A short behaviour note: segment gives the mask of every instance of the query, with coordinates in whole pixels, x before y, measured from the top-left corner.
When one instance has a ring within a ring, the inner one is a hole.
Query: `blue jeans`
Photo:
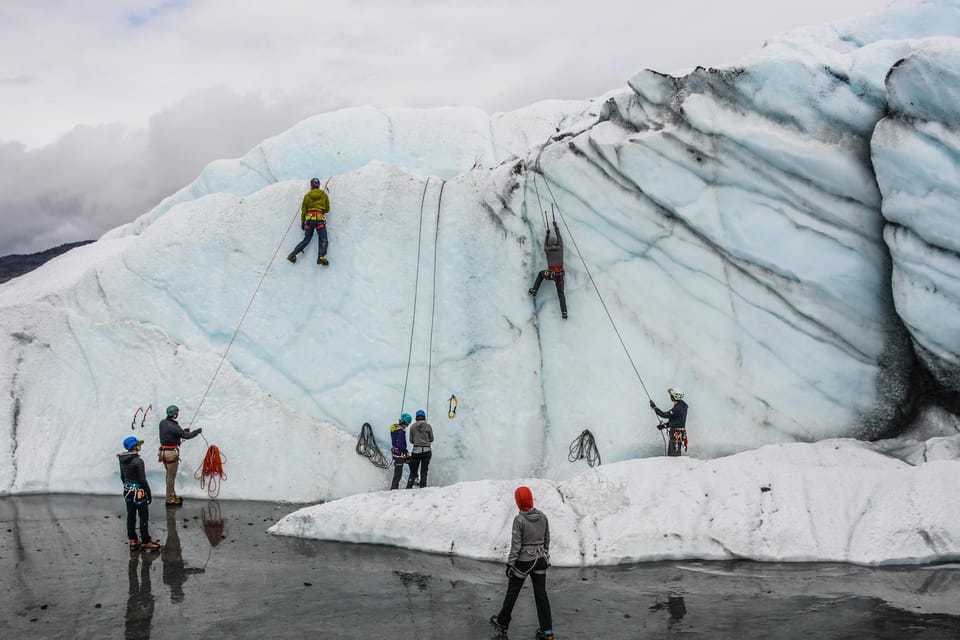
[[[328,245],[327,231],[324,223],[310,223],[308,222],[304,229],[305,234],[303,239],[295,248],[292,253],[297,254],[303,251],[310,242],[315,230],[317,234],[319,243],[319,256],[326,256]]]

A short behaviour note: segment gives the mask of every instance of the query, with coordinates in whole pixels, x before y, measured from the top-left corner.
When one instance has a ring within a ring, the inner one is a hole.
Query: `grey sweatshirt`
[[[546,256],[548,267],[564,267],[563,243],[560,234],[559,230],[555,225],[553,237],[548,230],[547,232],[544,244],[544,249]]]
[[[427,421],[418,420],[411,426],[409,434],[410,444],[415,447],[418,446],[430,446],[434,439],[432,427]]]
[[[527,511],[522,511],[514,518],[512,531],[511,548],[507,563],[512,565],[518,561],[529,561],[534,560],[539,556],[538,551],[541,547],[545,550],[549,551],[550,536],[549,531],[548,517],[534,507]]]

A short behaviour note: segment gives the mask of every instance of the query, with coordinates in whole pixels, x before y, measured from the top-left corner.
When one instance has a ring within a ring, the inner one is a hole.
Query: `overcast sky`
[[[35,252],[66,242],[96,238],[108,229],[131,220],[190,181],[213,159],[240,156],[256,143],[315,113],[352,105],[403,106],[476,105],[491,112],[511,110],[544,98],[590,98],[626,84],[632,74],[644,68],[676,73],[697,66],[721,66],[760,48],[767,37],[784,30],[877,12],[889,0],[675,0],[653,3],[631,0],[193,0],[0,0],[0,255]]]

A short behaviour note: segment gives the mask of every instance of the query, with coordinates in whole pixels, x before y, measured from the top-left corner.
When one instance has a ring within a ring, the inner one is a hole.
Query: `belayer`
[[[426,487],[429,467],[432,456],[432,443],[434,439],[432,427],[426,420],[425,410],[417,410],[416,415],[416,420],[411,427],[409,436],[412,453],[410,461],[410,475],[406,488],[412,488],[416,481],[419,488]]]
[[[180,445],[183,440],[191,439],[202,433],[202,427],[192,432],[188,429],[182,429],[177,421],[179,410],[177,406],[171,405],[166,408],[166,418],[159,423],[159,432],[160,448],[157,459],[164,464],[166,469],[166,506],[170,507],[182,504],[183,499],[176,494],[175,487],[176,475],[179,467],[180,453]]]
[[[127,532],[131,551],[142,549],[150,551],[160,550],[160,545],[151,539],[149,532],[149,511],[148,506],[152,500],[152,493],[146,478],[144,461],[138,456],[144,441],[133,436],[129,436],[123,440],[123,452],[117,454],[127,514]],[[140,536],[137,538],[136,523],[138,515]]]
[[[394,463],[394,472],[391,484],[391,490],[395,490],[399,488],[399,484],[402,474],[404,465],[409,464],[411,459],[407,446],[406,427],[411,423],[412,419],[408,413],[403,413],[397,423],[390,426],[391,446],[391,452]],[[409,480],[412,486],[412,481],[413,477],[411,468],[411,474]]]
[[[556,220],[552,222],[554,229],[554,235],[552,239],[549,227],[546,231],[544,246],[548,268],[539,272],[533,286],[527,292],[535,298],[544,279],[552,280],[556,287],[562,318],[567,319],[567,310],[564,289],[564,266],[563,243]]]
[[[681,445],[686,452],[688,443],[685,424],[689,405],[683,400],[684,394],[680,388],[668,388],[668,394],[674,406],[668,411],[661,411],[651,398],[649,405],[658,416],[668,420],[666,424],[660,423],[657,428],[661,430],[668,429],[668,444],[667,455],[671,457],[681,456]]]
[[[319,248],[317,264],[327,266],[329,262],[326,257],[328,246],[328,239],[325,221],[325,216],[330,210],[328,194],[321,188],[319,178],[312,178],[310,182],[310,190],[304,195],[301,208],[301,228],[304,232],[304,238],[297,244],[292,253],[287,256],[288,261],[295,263],[298,255],[308,246],[315,231],[318,238]]]
[[[508,585],[500,612],[490,618],[490,623],[500,634],[505,635],[512,617],[512,611],[527,576],[531,577],[539,626],[536,632],[536,640],[554,640],[551,609],[546,589],[546,575],[549,564],[550,531],[547,516],[533,507],[533,494],[527,486],[519,486],[514,495],[519,512],[514,518],[512,527],[511,544],[506,570]]]

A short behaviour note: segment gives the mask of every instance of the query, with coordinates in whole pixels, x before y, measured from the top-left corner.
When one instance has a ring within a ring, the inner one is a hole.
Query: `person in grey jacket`
[[[537,640],[553,640],[551,608],[546,590],[546,572],[549,565],[549,548],[550,540],[549,521],[545,514],[534,508],[532,492],[527,486],[520,486],[515,491],[515,500],[520,512],[513,520],[511,546],[506,569],[506,574],[509,580],[506,594],[500,612],[490,618],[490,623],[499,632],[505,634],[510,622],[513,608],[526,577],[530,575],[533,586],[539,626],[536,633]]]
[[[409,436],[412,449],[412,455],[409,463],[410,473],[406,489],[412,488],[416,479],[419,477],[418,486],[422,488],[427,486],[427,478],[429,466],[432,456],[431,448],[434,437],[431,425],[425,421],[425,411],[419,409],[416,413],[416,420],[411,427]]]
[[[551,238],[551,231],[547,228],[544,244],[544,249],[548,265],[547,269],[539,272],[534,285],[528,291],[531,296],[535,297],[544,279],[552,280],[556,287],[562,318],[567,319],[567,310],[564,289],[563,242],[555,219],[553,223],[555,237]]]

